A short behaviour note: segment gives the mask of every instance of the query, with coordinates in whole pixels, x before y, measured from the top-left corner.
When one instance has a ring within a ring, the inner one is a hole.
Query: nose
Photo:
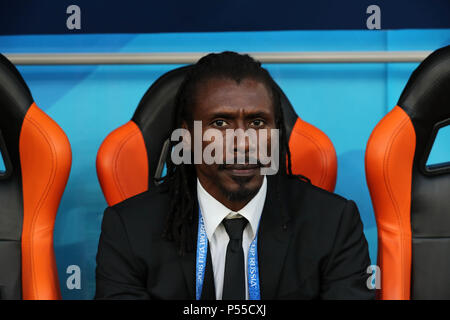
[[[234,163],[243,164],[247,162],[256,162],[249,159],[257,159],[257,146],[258,140],[257,132],[253,129],[249,129],[242,126],[228,132],[226,138],[227,159],[234,159]]]

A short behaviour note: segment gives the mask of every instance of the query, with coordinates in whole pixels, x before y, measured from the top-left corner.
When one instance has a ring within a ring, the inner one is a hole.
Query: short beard
[[[258,193],[259,189],[260,188],[252,188],[252,189],[245,187],[245,184],[250,181],[253,177],[233,177],[233,180],[239,185],[239,189],[236,191],[231,191],[226,189],[223,185],[219,184],[219,187],[221,191],[226,197],[229,201],[234,202],[246,202],[250,200]]]

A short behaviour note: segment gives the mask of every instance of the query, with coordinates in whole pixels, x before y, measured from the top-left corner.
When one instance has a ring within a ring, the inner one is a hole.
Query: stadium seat
[[[193,66],[184,66],[168,72],[155,81],[147,91],[141,100],[131,120],[108,135],[99,149],[97,157],[97,173],[100,184],[108,205],[113,205],[135,195],[145,191],[153,185],[154,178],[161,177],[164,160],[169,152],[167,142],[171,135],[171,128],[174,120],[175,98],[177,91],[187,72]],[[301,174],[309,178],[313,184],[329,191],[333,191],[336,183],[337,167],[336,153],[331,141],[322,131],[298,117],[289,101],[279,87],[287,132],[290,137],[289,144],[292,155],[292,171],[296,174]]]
[[[0,299],[57,299],[61,297],[53,246],[53,229],[58,206],[67,182],[71,165],[71,151],[68,139],[59,126],[40,109],[34,102],[29,89],[18,71],[8,59],[0,54],[0,150],[5,166],[0,175]]]
[[[380,299],[450,299],[450,162],[427,166],[427,160],[439,129],[450,124],[450,45],[434,52],[423,61],[412,74],[403,91],[397,104],[377,125],[373,131],[368,142],[365,157],[366,177],[376,217],[378,232],[378,262],[381,272],[381,288],[378,293]]]

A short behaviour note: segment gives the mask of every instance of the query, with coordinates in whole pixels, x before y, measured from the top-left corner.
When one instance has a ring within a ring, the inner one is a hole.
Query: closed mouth
[[[246,170],[255,169],[260,167],[260,165],[256,164],[233,164],[229,165],[225,164],[224,167],[224,169],[229,170]]]
[[[249,176],[254,175],[256,170],[258,170],[261,166],[257,164],[235,164],[231,165],[224,165],[223,169],[228,171],[231,175],[240,176]]]

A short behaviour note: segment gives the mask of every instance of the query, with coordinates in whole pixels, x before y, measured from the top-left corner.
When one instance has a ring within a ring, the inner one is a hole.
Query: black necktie
[[[224,281],[222,299],[225,300],[245,300],[246,295],[245,292],[245,273],[244,254],[242,246],[242,241],[243,231],[248,221],[244,218],[236,218],[234,219],[227,219],[223,220],[223,224],[229,236],[230,240],[227,247],[225,263]]]

